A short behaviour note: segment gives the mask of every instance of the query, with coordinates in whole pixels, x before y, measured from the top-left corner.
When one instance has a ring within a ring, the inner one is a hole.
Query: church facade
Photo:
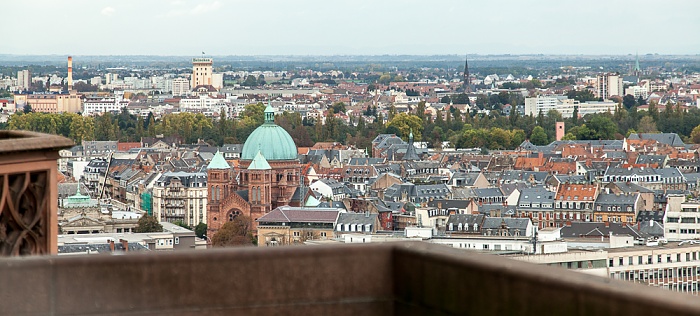
[[[281,127],[274,123],[274,110],[269,104],[265,111],[265,122],[254,131],[248,138],[243,147],[238,169],[231,167],[220,152],[216,153],[207,168],[208,176],[207,229],[207,236],[213,236],[222,225],[238,216],[246,216],[250,218],[252,231],[256,231],[256,220],[276,208],[283,205],[300,206],[306,198],[305,189],[301,187],[301,166],[298,158],[296,145],[290,135]]]

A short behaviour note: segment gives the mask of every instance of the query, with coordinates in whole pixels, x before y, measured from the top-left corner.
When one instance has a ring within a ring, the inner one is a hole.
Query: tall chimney
[[[68,56],[68,72],[67,79],[68,89],[69,91],[72,90],[73,86],[72,66],[72,56]]]

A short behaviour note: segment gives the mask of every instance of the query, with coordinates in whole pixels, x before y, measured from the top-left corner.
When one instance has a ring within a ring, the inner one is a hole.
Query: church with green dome
[[[208,236],[212,236],[223,224],[240,215],[249,216],[252,222],[253,231],[255,231],[256,219],[276,208],[283,205],[302,206],[308,192],[303,192],[300,186],[301,170],[297,148],[291,136],[281,127],[274,123],[275,111],[269,104],[264,112],[265,118],[264,123],[253,131],[244,143],[238,168],[234,169],[226,161],[221,153],[216,153],[208,166],[208,195],[207,214]]]

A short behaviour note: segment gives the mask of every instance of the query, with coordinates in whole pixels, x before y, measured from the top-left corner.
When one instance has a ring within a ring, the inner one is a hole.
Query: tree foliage
[[[201,222],[195,226],[195,233],[197,237],[203,239],[206,237],[207,229],[207,224]]]
[[[254,245],[254,239],[251,230],[251,221],[250,217],[244,216],[236,216],[233,220],[226,223],[215,233],[211,240],[214,247],[221,247],[244,246]]]
[[[138,233],[163,232],[163,227],[155,217],[145,214],[138,220],[136,228],[134,228],[134,232]]]
[[[400,113],[395,115],[388,124],[387,127],[393,127],[400,131],[400,135],[406,140],[408,140],[408,137],[411,131],[413,132],[414,141],[421,141],[422,139],[423,122],[418,116],[410,114],[404,113]]]

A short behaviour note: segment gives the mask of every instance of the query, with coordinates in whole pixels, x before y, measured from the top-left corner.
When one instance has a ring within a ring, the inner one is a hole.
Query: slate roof
[[[675,147],[683,147],[686,145],[679,136],[675,133],[637,133],[635,134],[630,134],[629,139],[631,140],[648,139],[654,140],[660,143],[666,144]]]
[[[517,205],[503,205],[498,203],[494,204],[485,203],[478,206],[479,213],[486,215],[490,215],[492,211],[500,211],[502,216],[512,216],[516,214],[518,207]]]
[[[650,155],[642,154],[637,157],[637,159],[636,163],[639,164],[651,164],[655,163],[659,165],[660,167],[665,162],[668,157],[667,155]]]
[[[462,185],[465,186],[473,186],[481,174],[480,173],[468,172],[457,172],[452,175],[452,179],[450,179],[450,183],[454,183],[455,178],[456,179],[461,179],[462,181]]]
[[[207,173],[200,173],[184,172],[180,171],[178,172],[166,172],[158,179],[157,184],[160,186],[165,186],[169,185],[172,180],[176,178],[180,180],[183,186],[188,187],[206,187],[207,181]]]
[[[642,193],[653,193],[653,190],[651,190],[637,184],[630,182],[615,182],[614,185],[618,188],[624,193],[633,193],[637,192]]]
[[[526,203],[531,203],[535,202],[540,203],[554,203],[555,195],[557,193],[549,191],[542,187],[534,187],[530,188],[526,188],[522,190],[520,196],[518,204],[525,202]]]
[[[502,191],[498,188],[474,188],[473,190],[476,196],[480,198],[499,197],[503,197],[504,195]]]
[[[377,219],[378,215],[377,213],[339,213],[337,220],[337,224],[346,224],[369,225],[373,225]]]
[[[662,221],[652,220],[645,220],[639,222],[638,226],[640,233],[645,234],[651,236],[662,238],[664,237],[664,227]]]
[[[627,168],[611,167],[606,170],[605,175],[608,176],[627,176],[636,175],[640,176],[649,175],[656,175],[655,169],[651,168]]]
[[[610,222],[606,223],[594,222],[572,222],[571,225],[564,226],[560,231],[562,238],[569,238],[590,237],[594,238],[609,237],[611,231],[615,235],[629,235],[635,238],[646,237],[636,229],[636,226],[631,226],[624,223],[620,223]]]
[[[386,162],[386,158],[358,158],[354,157],[356,158],[351,158],[347,164],[349,166],[370,166],[378,164],[382,164]]]
[[[485,216],[481,214],[476,215],[474,214],[454,214],[449,216],[446,225],[448,231],[456,231],[465,232],[480,233]],[[458,230],[460,222],[462,225],[462,231]],[[474,230],[474,224],[477,224],[477,228],[478,229]],[[450,224],[452,224],[452,230],[449,230]]]
[[[637,200],[640,195],[636,193],[628,194],[620,194],[618,195],[610,193],[602,193],[598,195],[594,205],[609,206],[619,206],[617,205],[624,206],[622,205],[629,206],[633,206]]]
[[[516,230],[520,231],[520,235],[525,236],[527,227],[530,223],[530,218],[519,218],[497,217],[486,217],[484,220],[482,229],[499,229],[503,223],[505,223],[511,235],[515,235]]]
[[[449,209],[453,208],[460,209],[464,209],[469,205],[470,201],[468,200],[460,200],[440,199],[436,199],[427,203],[428,206],[431,207],[445,209]]]
[[[225,153],[239,153],[239,155],[242,151],[243,144],[224,144],[223,146],[219,147],[219,151]]]
[[[662,209],[658,211],[639,211],[638,215],[637,216],[637,221],[640,222],[647,222],[651,220],[653,220],[659,222],[663,222],[663,218],[665,213]]]
[[[283,206],[275,209],[259,218],[258,218],[257,222],[262,223],[335,223],[340,212],[336,209],[324,208],[313,208],[295,207]]]

